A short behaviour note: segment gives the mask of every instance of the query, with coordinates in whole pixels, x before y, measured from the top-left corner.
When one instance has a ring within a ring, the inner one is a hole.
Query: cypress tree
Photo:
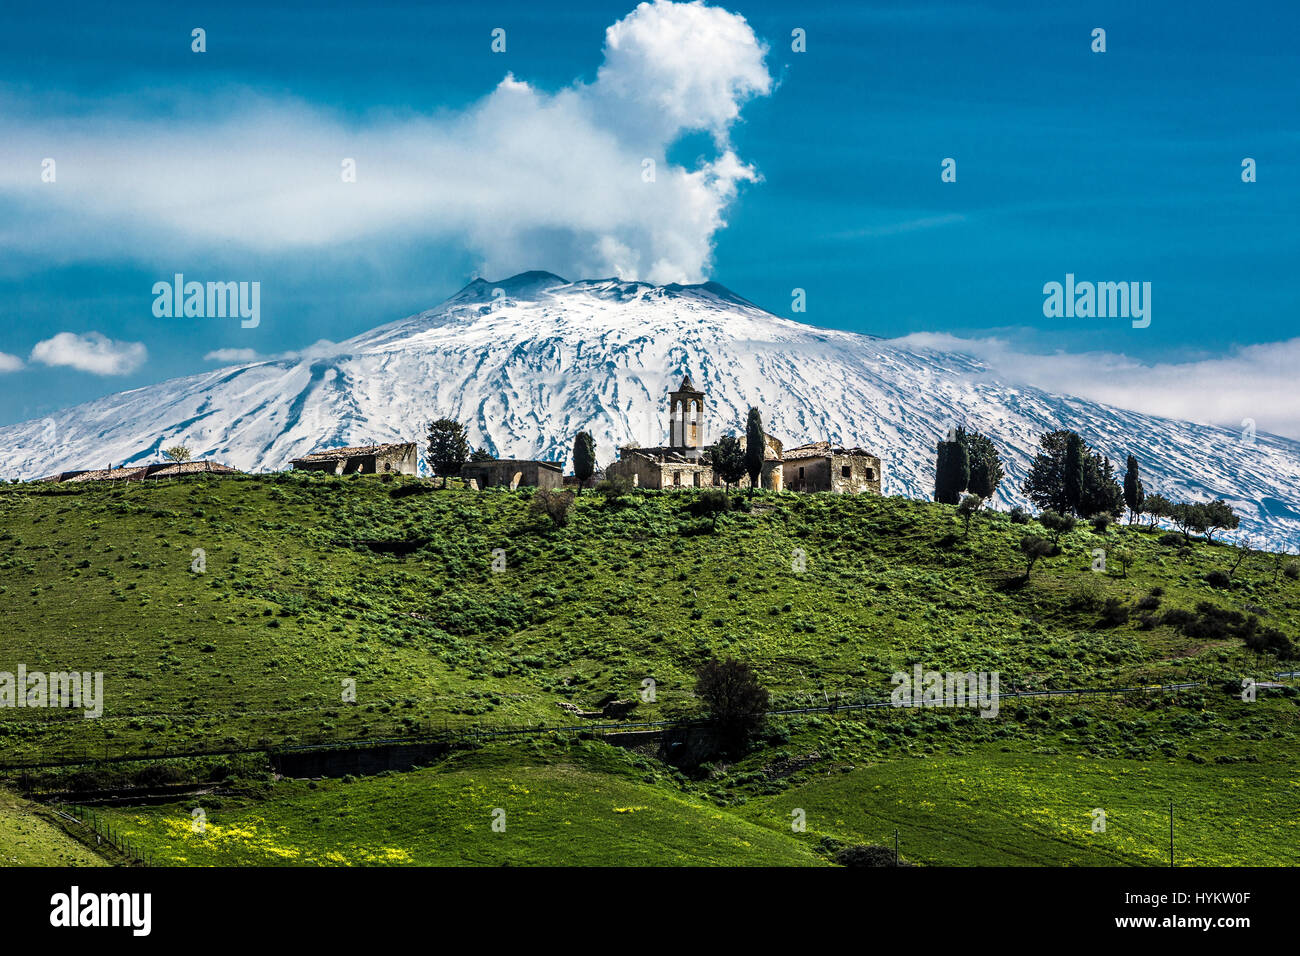
[[[751,480],[751,488],[759,488],[759,480],[766,455],[766,440],[760,410],[756,407],[751,407],[748,412],[745,457],[746,470]]]
[[[1130,524],[1142,513],[1145,495],[1143,487],[1139,477],[1139,471],[1137,459],[1131,453],[1127,459],[1125,476],[1123,485],[1125,501],[1131,513]]]
[[[580,494],[583,486],[593,475],[596,463],[594,439],[589,432],[579,431],[575,437],[573,452],[575,476],[578,480],[578,494]]]
[[[1067,506],[1074,512],[1078,514],[1082,505],[1084,488],[1084,444],[1078,433],[1070,432],[1067,438],[1063,477],[1064,481],[1064,496]]]
[[[959,502],[961,493],[967,488],[970,478],[970,463],[966,445],[964,429],[958,428],[955,440],[939,442],[937,451],[935,489],[935,499],[940,502],[955,505]]]

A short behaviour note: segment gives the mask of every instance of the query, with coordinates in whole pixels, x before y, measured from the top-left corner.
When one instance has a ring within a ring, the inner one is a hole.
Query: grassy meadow
[[[650,755],[559,735],[459,751],[434,767],[353,780],[273,781],[249,759],[231,760],[202,779],[229,777],[231,795],[211,794],[206,839],[190,832],[192,802],[116,809],[120,824],[160,858],[203,863],[826,863],[837,844],[900,842],[915,863],[1167,864],[1168,800],[1174,800],[1189,863],[1296,863],[1294,823],[1300,803],[1300,735],[1294,687],[1261,691],[1255,703],[1240,700],[1240,679],[1300,667],[1247,649],[1238,635],[1186,622],[1202,601],[1300,637],[1300,584],[1273,555],[1236,549],[1119,524],[1100,534],[1085,524],[1060,538],[1061,554],[1040,560],[1026,582],[1019,538],[1038,527],[985,511],[965,529],[954,508],[909,499],[759,493],[714,523],[693,513],[697,492],[638,492],[616,503],[584,493],[563,529],[529,511],[529,493],[436,488],[418,479],[287,474],[124,484],[0,486],[0,670],[103,671],[104,716],[46,710],[0,709],[0,761],[36,761],[340,738],[380,737],[447,727],[573,723],[561,703],[593,711],[609,700],[635,701],[631,721],[698,716],[693,671],[710,654],[750,662],[778,709],[889,693],[894,670],[998,671],[1002,690],[1202,681],[1205,688],[1145,697],[1004,701],[995,720],[968,710],[885,710],[773,718],[750,754],[683,772]],[[1097,549],[1132,556],[1094,572]],[[1092,833],[1090,811],[1107,807],[1107,832]],[[1211,586],[1206,576],[1233,571],[1231,588]],[[506,831],[492,831],[490,812],[505,809]],[[792,810],[806,811],[805,831],[791,830]],[[640,699],[645,679],[654,679],[655,700]]]

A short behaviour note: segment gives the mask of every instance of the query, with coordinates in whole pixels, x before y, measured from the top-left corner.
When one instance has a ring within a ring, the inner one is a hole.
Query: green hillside
[[[106,701],[101,719],[50,710],[0,710],[0,752],[8,760],[250,746],[320,738],[371,737],[464,726],[574,724],[561,702],[592,711],[610,699],[637,701],[631,721],[699,715],[692,672],[710,654],[750,662],[779,709],[889,694],[894,670],[998,671],[1003,690],[1199,681],[1204,688],[1142,697],[1004,701],[995,720],[967,710],[886,710],[774,718],[761,745],[744,759],[683,774],[650,755],[576,757],[565,739],[495,746],[491,774],[467,764],[348,782],[270,784],[228,811],[239,821],[302,829],[289,842],[305,861],[379,862],[349,848],[395,846],[414,862],[563,862],[547,853],[572,852],[588,862],[617,862],[600,828],[648,818],[639,853],[700,862],[815,861],[815,840],[882,842],[907,825],[918,862],[972,863],[1010,829],[1038,849],[998,851],[995,862],[1146,862],[1152,849],[1119,847],[1094,858],[1085,804],[1108,792],[1145,814],[1167,814],[1168,797],[1227,801],[1258,825],[1250,840],[1219,839],[1208,823],[1201,844],[1205,862],[1288,862],[1274,841],[1300,810],[1300,738],[1294,689],[1262,690],[1254,703],[1240,701],[1240,679],[1300,667],[1253,651],[1202,602],[1300,637],[1300,585],[1271,554],[1247,554],[1226,588],[1210,586],[1206,575],[1232,570],[1236,549],[1125,526],[1070,531],[1024,582],[1020,537],[1043,530],[988,511],[972,520],[968,538],[954,508],[896,498],[759,494],[713,523],[692,513],[697,492],[637,493],[615,504],[584,493],[563,529],[530,512],[528,493],[434,490],[419,480],[284,474],[146,484],[22,485],[0,488],[0,669],[103,671]],[[371,840],[364,828],[305,824],[345,799],[404,808],[445,798],[449,818],[466,786],[530,786],[544,832],[588,819],[587,842],[548,851],[479,836],[480,809],[465,809],[464,840],[422,842],[413,820]],[[164,816],[187,808],[152,807],[138,811],[141,845],[164,846]],[[191,862],[239,862],[250,849],[180,848],[168,852]],[[606,777],[611,805],[651,807],[603,820],[603,803],[576,799]],[[712,837],[685,820],[711,806],[724,815]],[[807,833],[790,833],[787,805],[798,798],[809,815]],[[1102,777],[1072,791],[1080,767],[1127,783],[1106,791]],[[645,763],[620,777],[601,761]],[[1106,549],[1108,572],[1094,572],[1095,550]],[[655,680],[655,701],[640,700],[644,679]],[[355,680],[356,703],[342,702],[347,680]],[[1125,575],[1114,555],[1120,549],[1133,557]],[[993,816],[961,806],[981,800]]]
[[[0,788],[0,866],[104,866],[104,861],[87,847],[72,837],[56,823],[49,812]]]

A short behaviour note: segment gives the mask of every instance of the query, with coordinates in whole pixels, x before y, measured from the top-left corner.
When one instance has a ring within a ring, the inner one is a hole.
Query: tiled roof
[[[869,451],[860,447],[833,446],[829,441],[820,441],[785,450],[783,456],[784,460],[796,460],[816,457],[843,456],[878,457]]]
[[[534,460],[492,459],[492,460],[468,462],[461,466],[463,471],[481,466],[506,465],[535,465],[550,468],[557,470],[562,470],[562,464],[558,462]]]
[[[413,447],[415,443],[388,443],[366,446],[346,447],[324,450],[312,453],[293,460],[293,462],[313,462],[334,460],[365,455],[379,454],[394,450],[403,450],[409,447]]]
[[[170,463],[159,466],[151,466],[147,476],[151,478],[160,477],[170,477],[202,473],[227,474],[238,474],[237,470],[229,466],[214,461],[202,460]]]
[[[197,461],[154,463],[136,466],[63,472],[40,479],[40,481],[63,482],[142,480],[148,478],[165,478],[204,473],[223,474],[239,474],[238,470],[215,461],[201,460]]]
[[[692,464],[705,464],[703,457],[692,457],[684,455],[679,451],[667,446],[659,447],[625,447],[620,450],[623,457],[636,455],[657,463]]]

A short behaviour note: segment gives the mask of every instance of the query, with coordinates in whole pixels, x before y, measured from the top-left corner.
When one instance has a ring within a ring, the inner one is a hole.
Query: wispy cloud
[[[204,360],[229,364],[244,364],[258,362],[329,358],[341,354],[342,348],[339,344],[326,339],[322,339],[305,348],[272,354],[264,354],[250,348],[224,348],[211,351],[204,355]]]
[[[1074,353],[1031,353],[998,337],[964,338],[943,333],[915,333],[892,341],[907,346],[962,352],[985,362],[1003,379],[1030,385],[1058,394],[1072,395],[1153,415],[1236,428],[1249,418],[1257,429],[1300,440],[1300,390],[1295,386],[1296,369],[1300,367],[1300,339],[1238,347],[1223,355],[1168,362],[1147,362],[1119,353],[1097,351]]]
[[[829,238],[843,240],[884,238],[907,233],[932,229],[966,222],[966,216],[961,214],[945,214],[935,216],[921,217],[895,222],[859,228],[832,234]]]
[[[126,375],[138,369],[147,359],[147,348],[141,343],[115,341],[95,331],[79,335],[69,332],[61,332],[51,338],[38,342],[31,351],[31,361],[51,366],[69,367],[94,374],[107,376]]]
[[[708,274],[715,235],[741,184],[758,180],[758,172],[735,154],[728,135],[746,101],[773,89],[763,46],[743,17],[715,7],[658,1],[641,5],[606,31],[604,58],[593,81],[546,93],[509,73],[488,96],[458,113],[349,121],[296,100],[226,90],[210,101],[178,103],[163,116],[142,118],[116,107],[88,116],[53,117],[0,101],[0,208],[23,217],[22,229],[0,230],[0,245],[29,250],[41,246],[63,256],[90,256],[111,248],[146,255],[235,244],[259,250],[311,248],[372,236],[449,238],[479,254],[483,272],[499,275],[540,266],[575,275],[620,275],[657,281],[699,281]],[[717,154],[688,167],[669,164],[666,152],[683,135],[697,130],[712,134]],[[40,182],[40,163],[46,157],[56,160],[56,182]],[[343,182],[343,160],[355,160],[356,182]]]
[[[24,366],[23,361],[17,356],[2,352],[0,352],[0,374],[21,370]]]
[[[223,348],[208,352],[203,356],[204,361],[213,361],[225,364],[236,364],[249,363],[264,360],[263,356],[255,350],[250,348]]]

